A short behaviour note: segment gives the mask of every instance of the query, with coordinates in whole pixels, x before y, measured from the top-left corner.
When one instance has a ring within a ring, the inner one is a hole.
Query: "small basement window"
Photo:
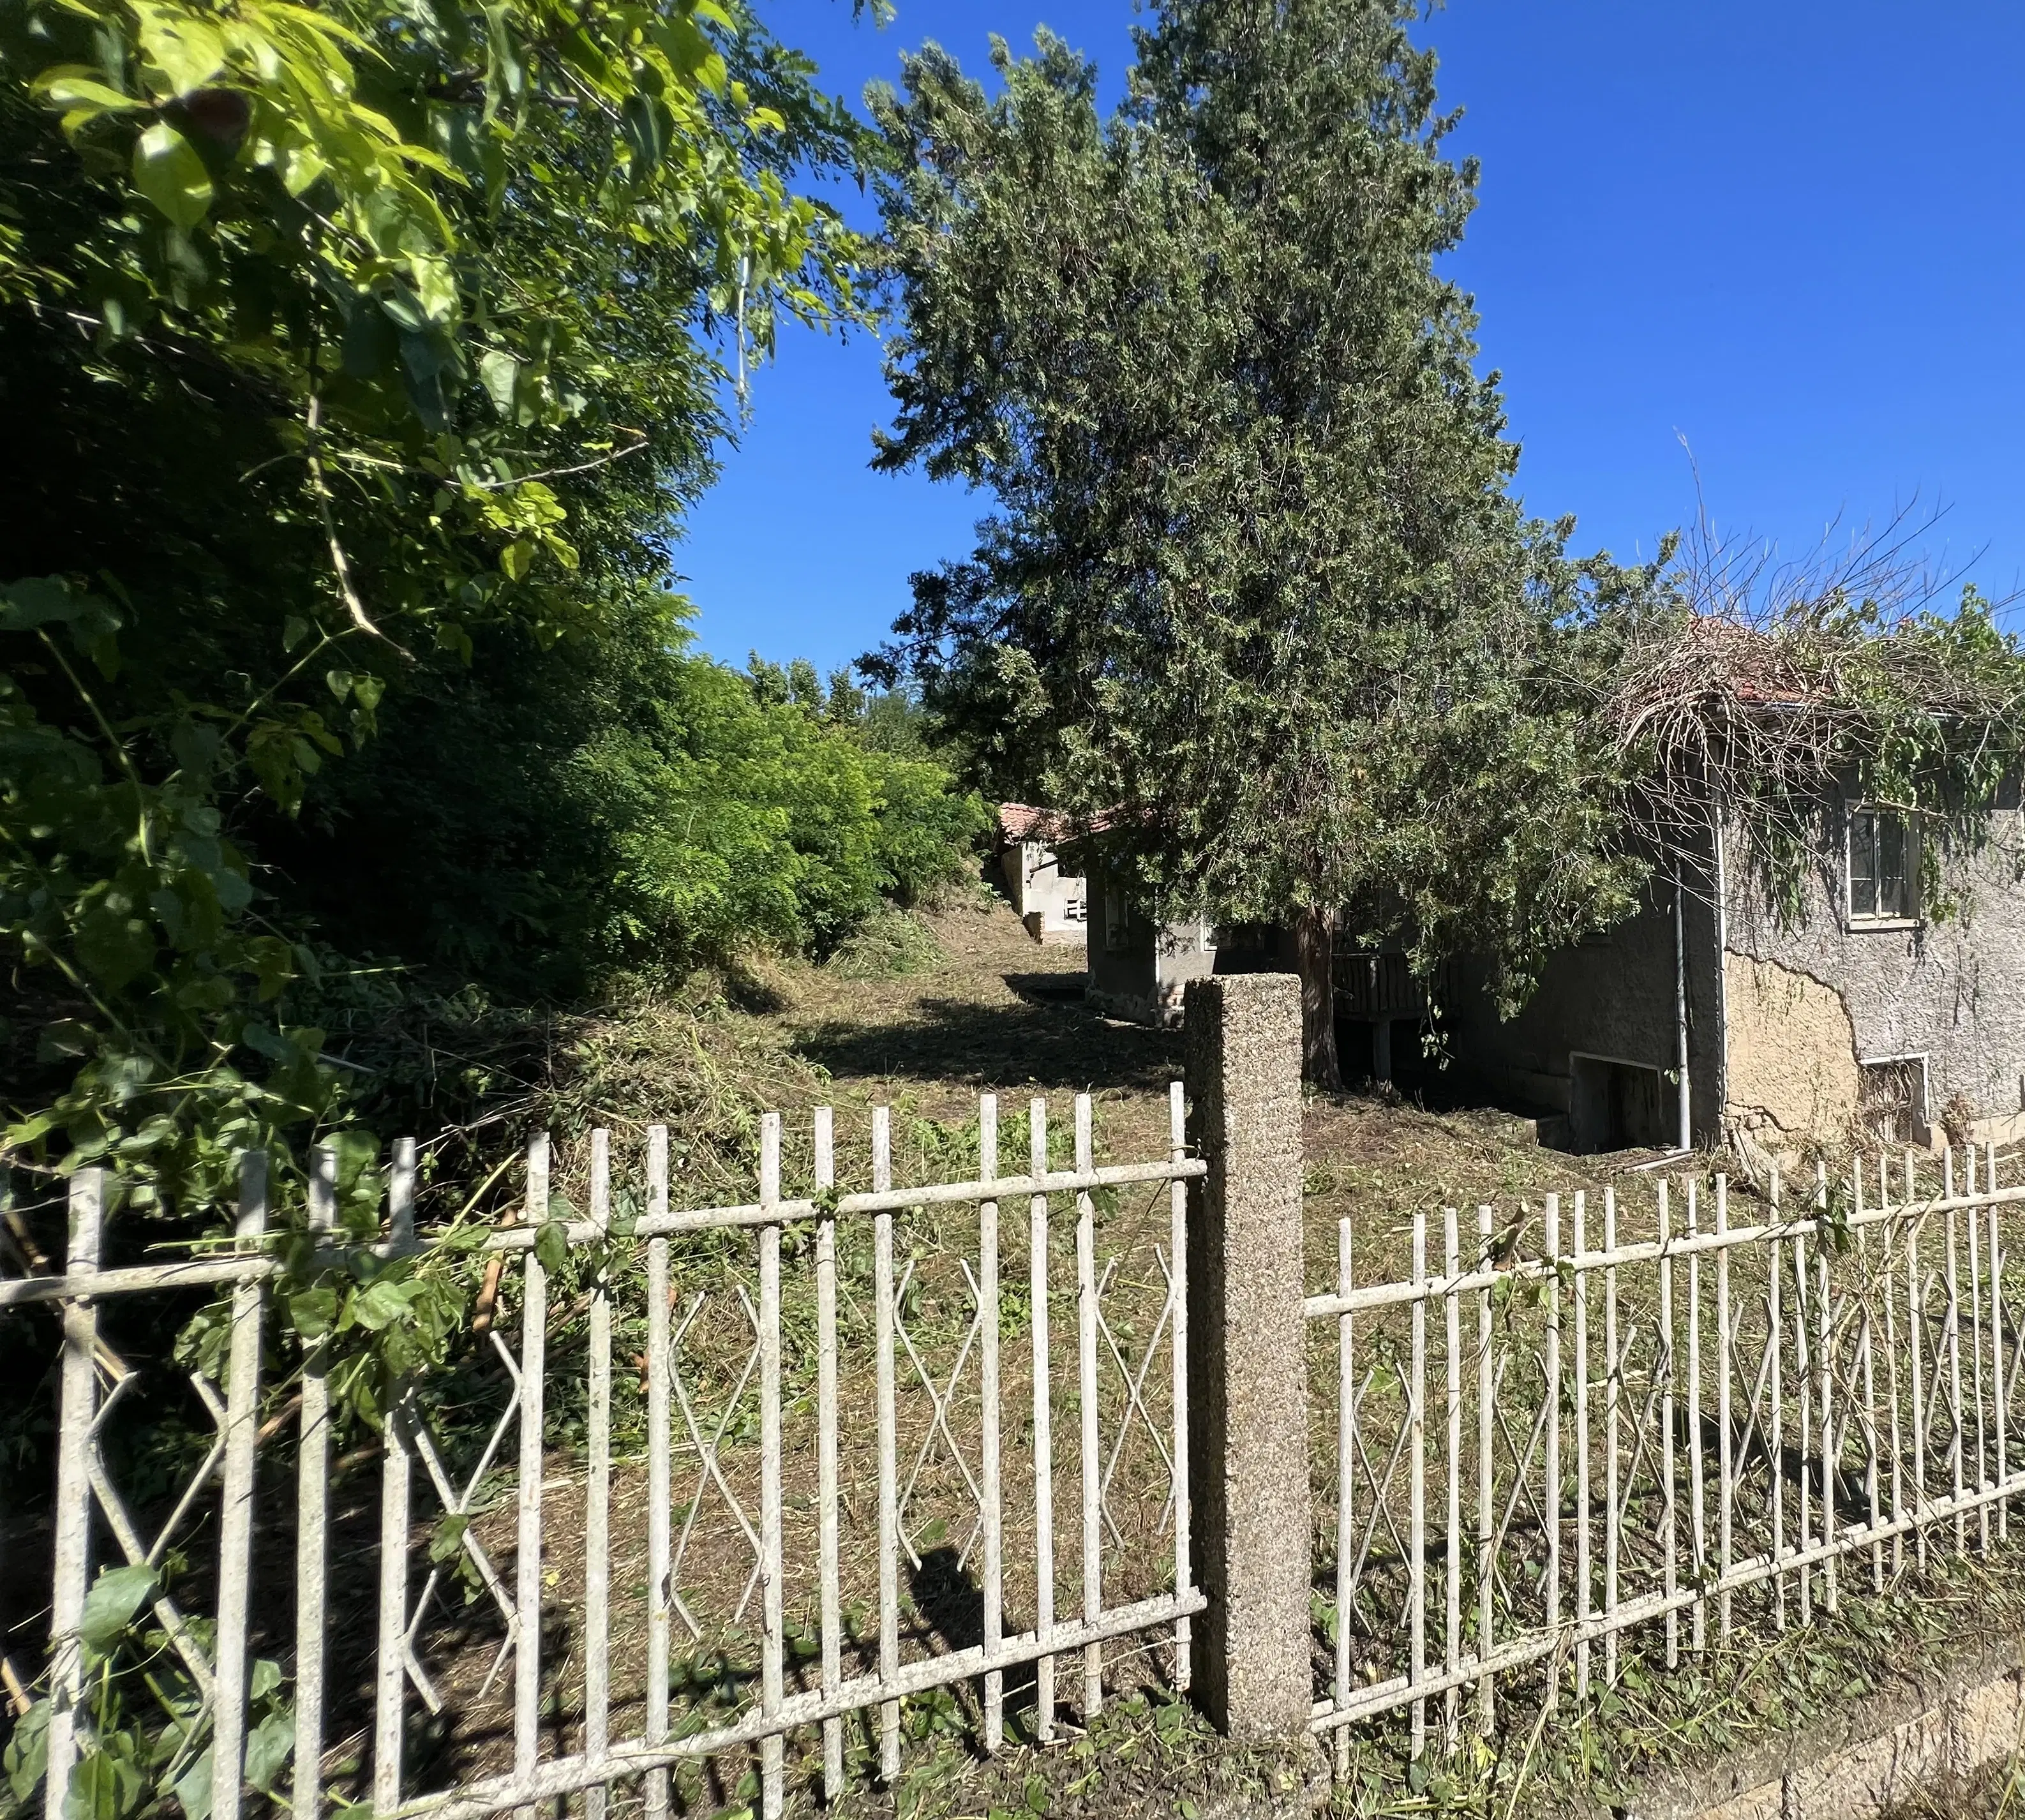
[[[1860,1063],[1858,1120],[1866,1135],[1874,1142],[1895,1146],[1925,1144],[1928,1137],[1927,1057],[1921,1054]]]
[[[1914,920],[1915,846],[1905,818],[1895,811],[1860,807],[1850,815],[1847,859],[1848,913],[1851,922],[1904,922]]]

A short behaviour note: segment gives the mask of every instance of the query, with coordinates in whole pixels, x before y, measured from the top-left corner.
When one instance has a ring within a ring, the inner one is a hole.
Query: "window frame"
[[[1915,1145],[1931,1144],[1934,1127],[1931,1052],[1924,1050],[1858,1057],[1858,1119],[1860,1123],[1868,1112],[1876,1111],[1875,1105],[1865,1106],[1864,1085],[1873,1070],[1903,1069],[1917,1064],[1918,1086],[1917,1102],[1913,1108],[1910,1122],[1914,1134],[1909,1141]]]
[[[1894,807],[1859,803],[1851,805],[1844,819],[1842,890],[1843,920],[1849,930],[1867,932],[1919,928],[1923,921],[1918,900],[1917,837],[1910,818]],[[1883,907],[1887,877],[1879,833],[1887,825],[1896,825],[1900,835],[1900,907]],[[1858,908],[1857,861],[1859,823],[1869,825],[1869,877],[1873,908]]]

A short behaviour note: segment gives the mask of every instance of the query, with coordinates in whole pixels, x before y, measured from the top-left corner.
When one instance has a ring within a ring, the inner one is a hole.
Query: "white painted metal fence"
[[[674,1767],[726,1752],[755,1752],[763,1811],[781,1811],[792,1737],[819,1739],[823,1784],[840,1789],[855,1715],[869,1715],[884,1778],[899,1773],[904,1700],[976,1682],[983,1745],[1004,1739],[1009,1671],[1032,1670],[1031,1730],[1049,1735],[1058,1659],[1075,1661],[1086,1715],[1102,1701],[1106,1645],[1152,1631],[1171,1636],[1172,1680],[1187,1685],[1189,1617],[1204,1605],[1190,1575],[1184,1281],[1185,1182],[1204,1169],[1185,1153],[1177,1083],[1167,1154],[1137,1164],[1095,1165],[1089,1098],[1075,1100],[1072,1167],[1049,1167],[1046,1101],[1031,1103],[1026,1173],[1001,1172],[996,1099],[981,1100],[975,1179],[895,1188],[890,1114],[873,1114],[869,1192],[839,1194],[832,1115],[814,1116],[812,1193],[783,1197],[780,1116],[763,1120],[755,1203],[671,1211],[667,1128],[622,1162],[603,1131],[591,1135],[587,1215],[566,1226],[586,1327],[579,1446],[560,1447],[546,1412],[566,1388],[546,1352],[556,1315],[537,1239],[552,1214],[549,1140],[530,1145],[524,1215],[486,1241],[518,1296],[519,1344],[487,1330],[501,1388],[483,1443],[453,1447],[438,1385],[399,1385],[384,1421],[377,1525],[355,1538],[333,1508],[329,1340],[303,1359],[291,1493],[258,1457],[279,1429],[262,1387],[263,1319],[278,1274],[264,1157],[245,1159],[235,1253],[101,1269],[106,1184],[96,1171],[74,1178],[64,1274],[0,1279],[0,1310],[54,1302],[63,1316],[46,1814],[60,1820],[90,1723],[79,1624],[106,1537],[128,1561],[159,1566],[215,1509],[213,1625],[194,1623],[167,1587],[153,1612],[214,1711],[214,1762],[238,1766],[246,1756],[249,1652],[259,1640],[292,1666],[294,1820],[318,1820],[336,1779],[378,1814],[460,1820],[575,1797],[596,1818],[617,1785],[666,1815]],[[230,1284],[233,1318],[224,1387],[193,1379],[217,1436],[152,1538],[111,1479],[102,1437],[134,1375],[107,1375],[99,1324],[108,1298]],[[418,1713],[469,1717],[510,1664],[512,1701],[494,1760],[478,1740],[433,1784],[403,1759]],[[939,1565],[976,1598],[976,1638],[928,1636],[901,1591],[944,1533],[961,1543]],[[645,1462],[614,1452],[615,1325],[645,1323],[641,1390]],[[416,1150],[405,1140],[389,1164],[382,1259],[428,1251],[415,1227]],[[671,1669],[706,1644],[753,1684],[752,1694],[685,1708]],[[446,1661],[441,1632],[461,1583],[496,1653],[475,1690],[465,1655]],[[1097,1203],[1134,1192],[1163,1204],[1138,1255],[1099,1255],[1119,1230]],[[296,1534],[292,1600],[258,1583],[256,1535],[282,1525]],[[637,1589],[616,1578],[616,1491],[644,1517]],[[308,1218],[334,1268],[335,1160],[318,1153]],[[333,1612],[370,1609],[372,1642],[348,1678],[330,1667],[348,1641]],[[910,1226],[935,1209],[976,1211],[975,1248]],[[615,1688],[616,1628],[637,1639],[641,1686]],[[1076,1546],[1057,1545],[1057,1486],[1073,1478]],[[237,1820],[241,1778],[215,1775],[215,1820]],[[1001,1247],[1001,1207],[1025,1201],[1024,1241]],[[877,1598],[869,1626],[856,1625],[847,1595],[861,1578]],[[1073,1289],[1055,1211],[1074,1200]],[[1073,1296],[1074,1343],[1051,1333],[1050,1311]],[[1156,1520],[1119,1519],[1128,1480]],[[615,1174],[633,1189],[630,1216],[615,1219]],[[857,1465],[870,1462],[871,1509],[854,1496]],[[361,1767],[347,1779],[329,1760],[351,1747]],[[1055,1417],[1073,1412],[1074,1443],[1057,1443]],[[1005,1279],[1005,1250],[1024,1263],[1024,1283]],[[332,1731],[365,1715],[351,1745]]]
[[[1645,1631],[1669,1665],[1748,1622],[1781,1628],[1835,1608],[1846,1573],[1881,1589],[1907,1561],[2008,1539],[2011,1501],[2025,1495],[2025,1250],[2016,1241],[2025,1186],[2002,1186],[1996,1149],[1880,1160],[1834,1186],[1818,1175],[1803,1213],[1772,1207],[1740,1223],[1725,1179],[1660,1185],[1634,1220],[1616,1193],[1547,1197],[1541,1214],[1501,1224],[1490,1209],[1412,1217],[1409,1269],[1358,1284],[1348,1221],[1340,1232],[1338,1285],[1306,1303],[1314,1338],[1334,1324],[1334,1385],[1313,1348],[1316,1403],[1337,1409],[1332,1478],[1335,1603],[1318,1648],[1331,1664],[1311,1719],[1345,1768],[1356,1723],[1406,1708],[1413,1752],[1494,1726],[1498,1679],[1531,1667],[1545,1678],[1529,1706],[1616,1678],[1628,1632]]]

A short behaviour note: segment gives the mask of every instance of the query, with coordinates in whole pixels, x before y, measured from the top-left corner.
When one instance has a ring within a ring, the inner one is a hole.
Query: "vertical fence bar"
[[[1093,1199],[1087,1192],[1079,1193],[1076,1243],[1079,1291],[1079,1373],[1081,1453],[1082,1609],[1085,1621],[1094,1623],[1101,1614],[1101,1470],[1098,1421],[1097,1279],[1094,1256]],[[1092,1642],[1083,1651],[1083,1715],[1086,1724],[1101,1711],[1102,1698],[1102,1645]],[[1081,1172],[1093,1167],[1091,1099],[1087,1094],[1075,1096],[1075,1167]]]
[[[1904,1220],[1895,1215],[1882,1227],[1880,1282],[1884,1318],[1887,1402],[1891,1438],[1891,1507],[1895,1532],[1891,1541],[1893,1575],[1902,1570],[1904,1555],[1903,1520],[1906,1513],[1904,1496],[1903,1437],[1896,1314],[1896,1245],[1903,1241]],[[1889,1158],[1880,1150],[1879,1173],[1880,1205],[1891,1206]]]
[[[261,1344],[266,1294],[264,1281],[236,1285],[233,1296],[219,1567],[211,1812],[215,1820],[238,1820],[244,1778],[247,1655]],[[238,1249],[257,1249],[265,1230],[269,1211],[269,1159],[263,1151],[242,1156],[235,1237]]]
[[[1173,1490],[1175,1587],[1178,1594],[1192,1588],[1191,1528],[1187,1377],[1187,1185],[1177,1178],[1170,1186],[1170,1270]],[[1171,1160],[1177,1165],[1186,1160],[1184,1083],[1178,1080],[1171,1083],[1169,1096]],[[1191,1682],[1192,1621],[1185,1616],[1177,1620],[1174,1635],[1174,1683],[1177,1691],[1186,1691]]]
[[[821,1689],[827,1698],[841,1686],[842,1621],[840,1548],[839,1410],[835,1152],[832,1109],[818,1107],[814,1120],[814,1187],[820,1211],[815,1239],[818,1340],[818,1531]],[[843,1730],[842,1719],[832,1717],[822,1724],[825,1803],[833,1805],[841,1799],[843,1785]]]
[[[1858,1228],[1859,1281],[1862,1288],[1858,1304],[1860,1359],[1863,1389],[1865,1457],[1865,1487],[1869,1524],[1874,1534],[1882,1523],[1880,1450],[1870,1302],[1872,1283],[1869,1267],[1869,1228]],[[1882,1594],[1885,1583],[1883,1544],[1874,1541],[1871,1549],[1873,1593]],[[1858,1211],[1861,1207],[1861,1175],[1858,1175],[1855,1190]],[[1860,1171],[1860,1157],[1854,1166]]]
[[[50,1820],[66,1820],[85,1695],[85,1645],[79,1631],[91,1580],[91,1425],[97,1416],[99,1313],[88,1292],[63,1301],[63,1394],[57,1417],[55,1564],[49,1609],[49,1723],[47,1731],[45,1812]],[[62,1267],[67,1278],[93,1278],[99,1269],[99,1245],[105,1224],[105,1170],[82,1168],[71,1177],[71,1240]],[[260,1410],[249,1406],[239,1424],[227,1417],[227,1525],[233,1520],[233,1442],[245,1426],[245,1474],[239,1487],[243,1509],[253,1495],[252,1430]],[[240,1678],[223,1681],[222,1635],[219,1639],[219,1705],[232,1704],[240,1726],[245,1716],[245,1594],[241,1593],[237,1623]],[[227,1737],[221,1714],[221,1763],[235,1760],[228,1748],[239,1742],[239,1730]],[[231,1820],[239,1807],[239,1778],[218,1778],[231,1784]]]
[[[1558,1633],[1560,1623],[1562,1515],[1560,1380],[1561,1288],[1560,1265],[1560,1200],[1557,1193],[1546,1196],[1545,1220],[1548,1307],[1543,1374],[1546,1418],[1544,1450],[1543,1511],[1546,1535],[1546,1561],[1544,1576],[1546,1627],[1550,1633]],[[1544,1705],[1551,1712],[1558,1702],[1560,1654],[1558,1651],[1549,1656]]]
[[[1479,1293],[1477,1347],[1477,1498],[1478,1659],[1487,1661],[1492,1652],[1495,1587],[1493,1428],[1493,1302],[1491,1289],[1487,1286]],[[1476,1688],[1479,1735],[1489,1738],[1494,1730],[1494,1677],[1487,1671],[1480,1676]],[[1493,1268],[1492,1210],[1488,1204],[1479,1204],[1478,1210],[1479,1244],[1476,1268],[1485,1271]]]
[[[647,1373],[649,1467],[646,1708],[643,1734],[650,1746],[663,1743],[668,1736],[670,1716],[671,1569],[670,1246],[666,1236],[656,1236],[647,1244]],[[647,1129],[647,1212],[657,1219],[668,1211],[668,1148],[667,1126],[656,1123]],[[648,1820],[665,1820],[670,1808],[670,1777],[665,1767],[647,1772],[644,1792]]]
[[[1623,1362],[1620,1349],[1618,1270],[1614,1263],[1605,1267],[1606,1440],[1606,1517],[1604,1609],[1607,1618],[1614,1620],[1618,1601],[1620,1559],[1620,1509],[1621,1383]],[[1604,1249],[1614,1256],[1617,1246],[1617,1208],[1615,1186],[1606,1186],[1604,1196]],[[1605,1634],[1605,1684],[1615,1686],[1618,1674],[1619,1636],[1614,1627]]]
[[[1462,1386],[1459,1298],[1454,1285],[1461,1273],[1459,1210],[1452,1205],[1444,1209],[1444,1317],[1447,1384],[1444,1454],[1447,1492],[1446,1512],[1444,1670],[1450,1683],[1444,1693],[1444,1749],[1453,1753],[1457,1747],[1460,1691],[1454,1679],[1459,1664],[1461,1639],[1461,1461],[1462,1430]]]
[[[1661,1414],[1661,1469],[1663,1491],[1661,1543],[1663,1557],[1663,1594],[1667,1600],[1666,1643],[1667,1667],[1678,1667],[1679,1652],[1679,1613],[1672,1601],[1678,1589],[1677,1451],[1675,1435],[1677,1357],[1674,1344],[1670,1186],[1663,1178],[1657,1186],[1657,1221],[1660,1253],[1659,1261],[1659,1325],[1663,1367]]]
[[[1839,1533],[1838,1502],[1840,1447],[1834,1419],[1832,1391],[1834,1370],[1829,1245],[1825,1237],[1817,1247],[1817,1372],[1820,1417],[1821,1541],[1825,1545],[1833,1542]],[[1839,1557],[1831,1552],[1824,1562],[1824,1608],[1832,1616],[1837,1609],[1839,1587]],[[1817,1160],[1816,1215],[1825,1230],[1828,1207],[1825,1164]]]
[[[586,1428],[587,1459],[584,1545],[585,1756],[593,1767],[605,1762],[608,1748],[612,1313],[610,1300],[611,1260],[608,1250],[611,1211],[609,1132],[598,1127],[591,1132],[590,1211],[591,1222],[598,1230],[604,1252],[597,1259],[590,1293]],[[586,1820],[605,1820],[608,1791],[600,1784],[584,1791]]]
[[[1706,1586],[1708,1555],[1706,1517],[1705,1476],[1700,1344],[1702,1313],[1700,1252],[1691,1249],[1689,1258],[1689,1318],[1687,1329],[1688,1430],[1689,1443],[1692,1539],[1698,1590]],[[1707,1648],[1707,1598],[1703,1591],[1692,1606],[1692,1646],[1697,1653]],[[1687,1185],[1686,1232],[1692,1241],[1699,1232],[1699,1182],[1691,1178]]]
[[[1427,1215],[1424,1208],[1414,1214],[1413,1267],[1417,1292],[1411,1307],[1411,1379],[1408,1413],[1410,1513],[1409,1550],[1410,1683],[1417,1691],[1412,1706],[1412,1754],[1417,1759],[1426,1750],[1427,1701],[1419,1690],[1426,1682],[1425,1405],[1427,1335]]]
[[[1926,1430],[1926,1399],[1924,1351],[1926,1343],[1922,1318],[1923,1289],[1920,1280],[1919,1249],[1921,1220],[1909,1214],[1906,1231],[1906,1262],[1909,1339],[1909,1418],[1912,1438],[1915,1511],[1918,1521],[1914,1533],[1916,1565],[1924,1572],[1928,1564],[1926,1466],[1928,1442]],[[1913,1178],[1909,1153],[1902,1159],[1905,1201],[1909,1206],[1913,1198]]]
[[[895,1339],[894,1232],[892,1213],[882,1210],[874,1215],[875,1324],[877,1414],[879,1565],[879,1673],[883,1685],[891,1688],[899,1672],[898,1564],[899,1540]],[[895,1697],[880,1703],[879,1725],[881,1778],[890,1787],[897,1781],[900,1763],[900,1701]],[[890,1108],[876,1107],[873,1116],[873,1188],[877,1193],[891,1188]]]
[[[1339,1709],[1347,1701],[1351,1689],[1351,1649],[1355,1534],[1354,1518],[1354,1458],[1357,1436],[1354,1348],[1354,1315],[1346,1311],[1337,1317],[1338,1380],[1337,1468],[1335,1583],[1336,1627],[1332,1696]],[[1346,1216],[1338,1222],[1337,1292],[1347,1297],[1354,1282],[1354,1248],[1351,1220]],[[1339,1725],[1333,1730],[1334,1771],[1339,1781],[1348,1776],[1350,1764],[1349,1728]]]
[[[1783,1319],[1781,1311],[1782,1245],[1775,1238],[1769,1243],[1766,1295],[1769,1351],[1770,1432],[1772,1544],[1774,1572],[1772,1576],[1774,1628],[1782,1632],[1787,1627],[1787,1573],[1782,1564],[1784,1557],[1785,1478],[1784,1449]],[[1781,1175],[1775,1167],[1771,1180],[1772,1221],[1776,1226],[1781,1217]]]
[[[301,1820],[317,1820],[321,1807],[325,1629],[327,1502],[330,1437],[327,1382],[328,1341],[321,1338],[304,1353],[301,1376],[298,1463],[296,1595],[296,1661],[292,1808]],[[320,1145],[312,1151],[308,1209],[312,1242],[327,1242],[336,1219],[336,1157],[332,1148]]]
[[[389,1811],[400,1803],[404,1741],[408,1563],[413,1447],[410,1429],[411,1387],[401,1384],[384,1419],[380,1535],[380,1567],[375,1686],[373,1804],[380,1812]],[[416,1148],[413,1138],[402,1138],[395,1144],[389,1184],[390,1236],[396,1254],[413,1248]]]
[[[2004,1358],[2001,1285],[2002,1260],[1999,1209],[1994,1198],[1997,1192],[1997,1146],[1994,1140],[1987,1145],[1985,1190],[1993,1198],[1988,1209],[1987,1255],[1989,1267],[1991,1359],[1994,1386],[1994,1465],[1996,1483],[2001,1484],[2008,1480],[2008,1396]],[[2008,1542],[2009,1498],[1997,1504],[1997,1534],[2000,1544]]]
[[[1593,1604],[1593,1523],[1590,1465],[1588,1356],[1589,1274],[1579,1261],[1586,1251],[1586,1193],[1580,1190],[1575,1193],[1573,1210],[1573,1242],[1575,1257],[1574,1359],[1576,1462],[1576,1616],[1579,1630],[1575,1648],[1575,1680],[1578,1701],[1587,1701],[1590,1683],[1590,1644],[1586,1631]]]
[[[762,1713],[769,1720],[779,1717],[785,1700],[785,1564],[783,1525],[781,1295],[781,1224],[777,1217],[766,1221],[759,1229],[759,1382],[761,1435],[760,1542],[763,1598]],[[781,1197],[781,1116],[770,1111],[762,1117],[759,1190],[762,1211],[777,1211]],[[761,1741],[763,1820],[779,1820],[785,1807],[785,1739],[777,1730]]]
[[[1725,1242],[1716,1251],[1716,1314],[1718,1345],[1718,1568],[1723,1587],[1718,1599],[1718,1633],[1725,1641],[1732,1633],[1733,1598],[1726,1583],[1733,1564],[1734,1489],[1732,1421],[1732,1377],[1735,1355],[1730,1307],[1730,1252]],[[1728,1234],[1727,1177],[1719,1174],[1716,1179],[1715,1230],[1719,1235]]]
[[[1000,1454],[1000,1292],[999,1206],[996,1198],[983,1200],[979,1208],[979,1282],[981,1439],[980,1473],[983,1557],[983,1646],[988,1659],[1002,1643],[1003,1600],[1001,1471]],[[995,1181],[998,1167],[998,1099],[988,1094],[979,1102],[979,1181]],[[1003,1671],[988,1671],[984,1682],[984,1748],[995,1753],[1003,1743]]]
[[[1964,1223],[1969,1270],[1970,1333],[1975,1456],[1975,1486],[1979,1494],[1988,1487],[1988,1453],[1985,1407],[1983,1329],[1983,1297],[1982,1283],[1982,1219],[1979,1210],[1972,1207],[1965,1211]],[[1990,1541],[1990,1505],[1984,1501],[1977,1506],[1979,1550],[1986,1557]],[[1972,1144],[1966,1148],[1964,1193],[1972,1201],[1976,1192],[1976,1149]]]
[[[1796,1489],[1798,1547],[1804,1552],[1810,1542],[1813,1471],[1810,1454],[1814,1435],[1812,1408],[1814,1374],[1808,1318],[1810,1285],[1805,1237],[1796,1234],[1793,1240],[1795,1370],[1799,1391],[1799,1425],[1800,1463]],[[1811,1624],[1813,1606],[1813,1569],[1803,1563],[1798,1573],[1799,1616],[1802,1625]]]
[[[518,1446],[515,1650],[514,1767],[516,1778],[524,1781],[533,1774],[539,1758],[543,1443],[547,1272],[532,1245],[524,1254],[522,1350]],[[527,1150],[525,1223],[538,1234],[547,1219],[549,1195],[549,1145],[546,1132],[531,1138]],[[531,1807],[520,1811],[531,1820],[536,1811]]]
[[[1958,1270],[1958,1221],[1956,1210],[1950,1204],[1945,1215],[1946,1307],[1945,1333],[1947,1353],[1948,1392],[1951,1428],[1950,1464],[1956,1509],[1954,1525],[1957,1553],[1966,1549],[1966,1513],[1961,1506],[1965,1491],[1964,1417],[1960,1342],[1960,1287]],[[1954,1197],[1954,1157],[1950,1146],[1944,1158],[1944,1195],[1951,1202]]]
[[[1045,1643],[1054,1628],[1054,1555],[1049,1292],[1049,1219],[1047,1196],[1037,1193],[1030,1198],[1029,1242],[1034,1487],[1035,1522],[1036,1636]],[[1037,1741],[1046,1743],[1053,1737],[1055,1703],[1055,1660],[1045,1653],[1036,1662],[1035,1734]],[[1034,1098],[1029,1105],[1030,1176],[1038,1182],[1047,1173],[1046,1101]]]

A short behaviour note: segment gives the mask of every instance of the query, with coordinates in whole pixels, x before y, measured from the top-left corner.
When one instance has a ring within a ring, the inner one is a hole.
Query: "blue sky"
[[[1420,28],[1441,56],[1443,105],[1465,109],[1453,147],[1483,160],[1481,204],[1450,271],[1478,297],[1484,366],[1501,370],[1528,507],[1578,517],[1575,546],[1631,557],[1697,510],[1689,439],[1711,517],[1796,554],[1908,505],[1948,509],[1922,542],[1928,561],[2006,596],[2025,582],[2025,14],[2016,0],[1959,0],[1942,8],[1840,0],[1456,0]],[[807,655],[827,668],[874,646],[908,600],[907,574],[965,551],[983,502],[950,487],[869,472],[869,432],[889,414],[876,340],[793,333],[754,381],[752,422],[675,551],[707,650],[733,661]],[[1112,97],[1130,57],[1130,0],[900,0],[892,25],[852,24],[846,0],[760,0],[777,35],[815,57],[829,87],[852,98],[926,37],[981,69],[990,31],[1025,46],[1041,21],[1096,58]]]

